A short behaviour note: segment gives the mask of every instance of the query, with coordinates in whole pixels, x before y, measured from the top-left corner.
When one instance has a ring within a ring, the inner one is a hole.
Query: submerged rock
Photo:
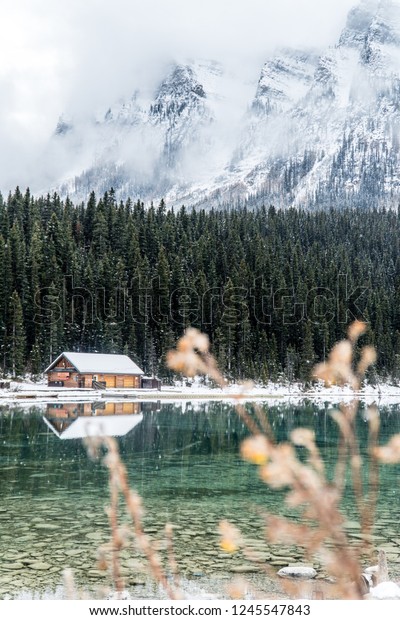
[[[313,579],[316,577],[317,573],[314,568],[307,566],[287,566],[278,571],[278,576],[287,578],[298,579]]]
[[[3,569],[8,570],[20,570],[24,568],[24,565],[20,562],[15,562],[13,563],[4,564],[3,566]]]
[[[286,567],[288,562],[287,559],[272,559],[269,563],[270,566],[279,567]]]
[[[54,524],[46,523],[36,523],[35,525],[34,523],[34,528],[40,530],[44,530],[49,531],[58,530],[59,528],[59,526]]]
[[[128,579],[128,584],[134,586],[142,586],[146,585],[147,581],[146,582],[146,577],[136,576]]]
[[[86,534],[86,538],[90,540],[99,541],[103,540],[105,537],[105,535],[101,532],[91,532]]]
[[[204,572],[200,569],[191,569],[190,572],[193,577],[200,577],[204,576]]]
[[[33,570],[40,571],[46,571],[50,569],[51,567],[51,565],[47,563],[43,562],[36,562],[34,563],[29,565],[29,568]]]
[[[20,561],[24,558],[28,558],[28,553],[20,552],[22,553],[7,553],[2,556],[2,560],[8,561],[11,562]]]
[[[237,573],[252,573],[257,572],[259,571],[259,567],[255,564],[254,565],[250,564],[245,564],[247,565],[241,565],[233,567],[232,566],[229,570],[232,572]]]
[[[91,569],[86,573],[91,577],[104,577],[106,574],[102,571],[95,569]]]

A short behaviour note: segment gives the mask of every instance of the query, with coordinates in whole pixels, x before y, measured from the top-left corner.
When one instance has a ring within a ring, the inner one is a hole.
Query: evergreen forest
[[[232,379],[309,381],[313,365],[326,357],[333,344],[345,335],[347,326],[355,317],[368,322],[368,330],[360,344],[370,343],[376,346],[379,360],[368,377],[373,383],[384,379],[400,380],[400,211],[366,209],[278,210],[272,206],[215,210],[168,209],[163,201],[157,206],[130,201],[118,202],[112,190],[99,199],[92,193],[86,204],[74,204],[55,195],[36,198],[17,189],[6,198],[0,197],[0,365],[3,376],[39,375],[61,351],[86,351],[128,354],[147,373],[173,380],[165,364],[165,355],[189,324],[209,334],[213,351],[227,376]]]

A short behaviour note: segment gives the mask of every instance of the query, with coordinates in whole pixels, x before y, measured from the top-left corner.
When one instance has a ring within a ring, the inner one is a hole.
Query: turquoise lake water
[[[276,565],[302,560],[301,550],[268,545],[264,540],[259,507],[277,513],[289,514],[283,501],[284,494],[267,488],[258,478],[256,468],[242,461],[239,455],[239,443],[249,432],[230,404],[224,402],[180,403],[174,404],[136,404],[134,415],[116,410],[107,417],[103,405],[57,405],[0,408],[0,598],[22,590],[39,591],[60,585],[62,567],[71,567],[80,586],[91,588],[109,579],[96,565],[97,547],[109,540],[109,527],[104,508],[108,500],[108,475],[103,463],[90,459],[80,437],[83,412],[85,421],[103,417],[103,429],[116,434],[122,458],[127,467],[131,486],[141,494],[146,511],[145,530],[156,539],[163,539],[163,528],[166,522],[174,523],[175,550],[182,575],[233,575],[250,564],[241,554],[227,556],[219,550],[217,529],[220,518],[229,519],[238,525],[260,556]],[[291,430],[299,426],[313,428],[328,471],[333,473],[337,447],[338,429],[329,414],[330,406],[320,406],[310,402],[294,405],[282,402],[279,406],[266,406],[278,441],[286,440]],[[385,466],[380,469],[380,491],[373,545],[386,548],[392,569],[400,573],[400,526],[398,517],[400,506],[399,466]],[[122,568],[127,584],[142,583],[146,578],[145,568],[138,564],[138,554],[127,549],[122,552]],[[400,430],[400,406],[381,407],[381,443]],[[356,541],[359,531],[352,492],[347,488],[343,504],[350,537]],[[367,473],[368,460],[366,454],[368,427],[362,411],[356,422]]]

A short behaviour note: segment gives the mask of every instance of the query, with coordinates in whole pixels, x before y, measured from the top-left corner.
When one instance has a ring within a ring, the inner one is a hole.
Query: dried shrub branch
[[[302,546],[310,558],[318,555],[331,575],[337,579],[337,590],[343,598],[363,598],[365,586],[361,579],[361,554],[366,552],[374,520],[379,481],[378,476],[378,459],[394,462],[400,461],[400,437],[384,448],[376,448],[379,429],[379,417],[375,409],[370,409],[368,417],[369,427],[369,450],[371,457],[367,496],[364,492],[361,472],[362,461],[355,429],[355,422],[360,403],[356,398],[348,405],[343,405],[331,415],[338,425],[340,432],[335,480],[327,480],[324,464],[316,444],[314,433],[308,429],[297,429],[290,435],[290,442],[277,444],[267,416],[259,405],[254,406],[255,420],[246,410],[241,401],[243,393],[237,395],[236,411],[246,424],[252,435],[241,444],[242,458],[257,466],[260,478],[272,489],[287,489],[285,501],[288,506],[298,510],[305,524],[299,525],[285,518],[268,514],[264,515],[266,524],[266,536],[270,543],[294,544]],[[354,352],[358,339],[365,332],[366,324],[356,320],[348,329],[348,338],[336,344],[330,353],[327,361],[314,368],[314,377],[323,381],[327,385],[350,385],[355,392],[359,392],[366,370],[377,360],[374,347],[363,347],[358,364],[354,362]],[[205,374],[213,378],[220,387],[226,386],[226,382],[209,351],[208,338],[193,328],[189,328],[178,342],[176,351],[169,352],[167,361],[170,368],[187,375]],[[359,548],[351,547],[344,529],[344,521],[339,506],[345,485],[345,479],[348,463],[350,467],[354,494],[360,518],[361,530],[364,536]],[[221,548],[233,554],[243,542],[240,532],[230,523],[223,520],[220,525]],[[297,451],[299,447],[307,450],[306,463],[302,462]]]
[[[112,573],[113,582],[118,595],[122,590],[124,585],[121,575],[119,560],[119,551],[125,546],[130,544],[132,538],[140,551],[146,559],[152,575],[157,582],[163,587],[170,599],[182,599],[182,594],[177,586],[177,566],[171,551],[172,541],[172,528],[167,524],[167,539],[170,550],[171,571],[174,576],[174,583],[171,584],[164,570],[160,556],[150,538],[144,531],[143,526],[144,511],[141,497],[129,487],[127,471],[120,458],[117,441],[110,437],[98,437],[85,439],[89,452],[94,458],[98,458],[101,448],[106,448],[106,454],[102,460],[108,469],[111,500],[111,505],[108,511],[111,529]],[[127,513],[131,521],[132,529],[127,530],[118,526],[117,508],[120,495],[122,496]]]

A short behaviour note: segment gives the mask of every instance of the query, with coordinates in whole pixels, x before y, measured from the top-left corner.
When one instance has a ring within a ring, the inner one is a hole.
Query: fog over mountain
[[[28,129],[18,151],[18,133],[0,123],[0,137],[9,148],[3,149],[0,185],[5,192],[7,182],[29,183],[34,191],[56,190],[75,199],[86,199],[91,190],[101,193],[113,186],[118,196],[158,201],[163,196],[170,205],[220,206],[229,203],[273,203],[280,206],[398,205],[400,189],[399,165],[400,43],[400,4],[391,0],[365,0],[350,9],[352,3],[326,4],[323,12],[315,2],[295,3],[288,1],[267,9],[257,1],[247,3],[245,11],[234,4],[230,14],[209,3],[196,16],[181,2],[155,6],[152,17],[137,10],[140,35],[132,48],[132,21],[86,5],[85,9],[72,5],[72,14],[65,19],[75,26],[94,11],[93,32],[87,32],[87,49],[76,34],[83,68],[67,66],[72,60],[64,48],[56,48],[64,65],[65,83],[50,102],[46,122],[35,123],[34,113],[23,120]],[[116,3],[127,10],[125,16],[132,17],[135,12],[122,0]],[[7,111],[12,102],[5,97],[0,109]]]

